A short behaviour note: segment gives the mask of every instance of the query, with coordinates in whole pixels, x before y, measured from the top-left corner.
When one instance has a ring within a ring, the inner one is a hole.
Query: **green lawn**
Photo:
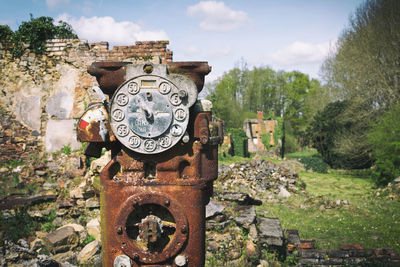
[[[302,172],[298,175],[307,185],[305,195],[292,195],[289,199],[276,202],[266,202],[259,208],[259,212],[267,211],[269,215],[279,218],[284,229],[298,229],[302,239],[315,239],[319,248],[326,249],[337,249],[342,243],[362,243],[366,248],[387,247],[393,247],[398,254],[400,250],[400,202],[396,200],[391,200],[384,197],[376,197],[371,180],[337,172],[331,170],[331,173],[325,174]],[[336,204],[337,200],[347,200],[350,205]]]
[[[315,239],[317,247],[323,249],[337,249],[342,243],[362,243],[365,248],[392,247],[400,254],[400,200],[391,200],[384,196],[377,196],[373,181],[369,178],[368,171],[354,171],[330,170],[327,174],[304,171],[299,173],[300,180],[306,183],[305,194],[294,194],[288,199],[264,202],[262,206],[257,207],[257,211],[271,217],[279,218],[284,229],[299,229],[300,239]],[[317,152],[312,150],[287,155],[288,159],[316,156]],[[220,164],[228,164],[241,161],[240,156],[225,162],[220,160]],[[336,200],[347,200],[350,205],[336,204]],[[277,159],[265,159],[277,162],[281,161]]]

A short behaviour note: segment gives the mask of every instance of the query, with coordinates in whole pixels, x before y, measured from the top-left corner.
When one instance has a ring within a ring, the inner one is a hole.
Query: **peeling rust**
[[[211,68],[208,64],[207,62],[198,62],[194,61],[196,62],[172,62],[168,64],[168,70],[170,73],[183,74],[188,75],[195,83],[199,92],[203,89],[204,83],[204,76],[211,72]]]
[[[103,169],[100,175],[101,193],[101,210],[103,266],[112,266],[115,259],[126,254],[131,260],[133,266],[177,266],[175,260],[180,255],[185,255],[186,266],[204,266],[205,258],[205,205],[209,202],[212,192],[212,183],[217,178],[218,162],[217,148],[223,137],[222,125],[218,122],[213,122],[211,111],[199,111],[191,108],[185,139],[180,141],[171,149],[155,154],[148,154],[136,152],[122,145],[109,127],[109,117],[104,124],[109,134],[105,141],[100,134],[100,123],[95,121],[91,123],[90,129],[78,127],[78,137],[80,141],[91,142],[86,153],[97,154],[104,147],[111,149],[112,159]],[[119,86],[125,83],[127,62],[96,62],[89,67],[88,72],[96,77],[103,92],[109,95],[111,99]],[[204,78],[212,69],[206,62],[174,62],[167,65],[169,75],[183,75],[190,78],[195,84],[194,91],[200,92],[204,83]],[[181,92],[182,98],[187,97]],[[156,65],[154,71],[158,70]]]
[[[125,71],[124,67],[129,64],[132,64],[129,62],[94,62],[88,69],[88,73],[96,77],[101,89],[105,94],[112,95],[117,88],[125,79]]]

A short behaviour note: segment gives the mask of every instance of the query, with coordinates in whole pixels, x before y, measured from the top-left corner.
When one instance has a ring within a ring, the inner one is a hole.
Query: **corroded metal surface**
[[[126,62],[94,62],[88,69],[88,73],[95,76],[102,90],[105,94],[112,95],[117,88],[125,79],[125,66],[132,63]]]
[[[95,76],[101,88],[105,94],[112,95],[118,87],[120,85],[126,80],[125,77],[126,73],[124,67],[132,63],[126,62],[94,62],[88,69],[89,74]],[[199,93],[202,89],[204,84],[204,77],[211,71],[211,67],[209,66],[207,62],[170,62],[167,67],[169,73],[174,74],[183,74],[189,76],[193,80],[196,85]]]
[[[117,101],[119,89],[136,79],[137,75],[160,75],[160,82],[150,83],[158,79],[144,79],[150,85],[156,85],[155,91],[145,89],[140,97],[144,105],[128,99],[126,105],[130,105],[134,109],[139,106],[146,120],[151,119],[155,112],[167,113],[172,116],[167,123],[169,128],[165,130],[162,125],[140,129],[135,125],[128,126],[128,131],[146,140],[155,140],[165,132],[171,133],[174,120],[185,120],[185,134],[180,136],[176,144],[152,154],[133,149],[114,133],[115,129],[106,125],[108,135],[105,140],[97,133],[101,128],[94,122],[92,126],[93,130],[78,127],[78,136],[81,141],[93,142],[86,152],[96,154],[103,147],[111,149],[112,159],[102,171],[100,176],[101,190],[101,210],[103,266],[204,266],[205,256],[205,207],[212,193],[212,183],[217,177],[218,161],[217,148],[222,140],[221,124],[212,121],[211,103],[196,102],[197,93],[202,89],[204,77],[211,69],[206,62],[177,62],[166,65],[129,65],[121,62],[102,62],[93,64],[88,71],[97,77],[101,90],[110,96],[111,115],[107,121],[113,123],[113,100]],[[162,108],[150,108],[149,97],[164,105],[173,105],[169,96],[166,103],[159,97],[170,93],[171,87],[162,87],[162,79],[167,79],[173,85],[180,99],[186,98],[191,107],[195,103],[195,108],[182,108],[186,113],[184,117],[174,109],[170,114]],[[191,83],[197,92],[190,92]],[[162,71],[168,68],[168,74]],[[136,91],[132,95],[140,94]],[[119,121],[120,116],[114,118]]]

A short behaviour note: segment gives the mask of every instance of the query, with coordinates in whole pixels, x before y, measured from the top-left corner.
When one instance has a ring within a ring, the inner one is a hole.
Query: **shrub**
[[[69,145],[64,145],[61,151],[63,151],[61,152],[67,155],[70,155],[71,153],[71,146]]]
[[[11,52],[14,57],[20,57],[25,50],[25,43],[31,51],[37,54],[42,54],[46,49],[46,40],[56,38],[77,38],[77,35],[73,31],[72,27],[67,23],[60,20],[56,26],[52,17],[43,17],[34,18],[31,13],[29,22],[22,22],[17,31],[13,33],[7,25],[1,25],[0,30],[0,40],[5,40],[11,44],[12,48]]]
[[[97,239],[92,235],[90,235],[88,236],[82,241],[82,245],[85,246],[95,240]]]
[[[25,209],[21,208],[15,210],[15,215],[8,218],[4,218],[0,212],[0,230],[4,231],[5,238],[14,242],[15,243],[20,239],[24,237],[28,237],[32,232],[35,228],[35,223],[33,219],[28,214]]]
[[[297,142],[296,138],[292,135],[288,133],[286,133],[285,136],[285,154],[288,153],[292,153],[296,152],[300,150],[300,147]]]
[[[8,25],[0,25],[0,42],[5,43],[7,43],[11,41],[11,38],[13,34],[13,32]]]
[[[247,157],[248,155],[247,146],[247,142],[248,138],[245,133],[243,129],[239,128],[231,128],[227,129],[227,132],[231,134],[233,143],[233,147],[234,155],[243,157]]]
[[[327,105],[322,112],[319,112],[314,118],[307,130],[307,137],[310,143],[321,155],[323,160],[333,168],[356,169],[361,169],[370,167],[372,163],[369,153],[368,147],[365,146],[363,138],[367,129],[362,127],[357,121],[353,119],[346,113],[351,104],[347,101],[337,101]],[[359,142],[353,142],[351,138],[358,134]],[[343,149],[346,145],[348,149]]]
[[[377,185],[384,185],[390,182],[400,175],[400,122],[399,118],[400,110],[400,101],[384,114],[383,119],[378,122],[377,124],[373,125],[368,137],[369,142],[372,147],[372,151],[375,161],[375,169],[373,172],[373,179]]]
[[[300,161],[304,166],[306,170],[307,170],[311,169],[313,172],[322,173],[327,173],[328,171],[328,167],[329,165],[323,161],[320,157],[314,156],[309,156],[307,157],[302,157],[300,160]]]

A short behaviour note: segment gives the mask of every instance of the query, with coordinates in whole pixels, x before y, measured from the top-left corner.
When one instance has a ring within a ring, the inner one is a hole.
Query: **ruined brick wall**
[[[26,50],[20,58],[13,58],[9,50],[5,47],[0,47],[0,103],[4,108],[12,113],[16,120],[22,124],[30,131],[38,134],[40,143],[47,152],[55,152],[67,145],[74,149],[80,148],[81,144],[76,141],[75,124],[86,108],[92,102],[98,100],[95,95],[91,94],[87,89],[98,84],[96,79],[87,73],[87,67],[97,61],[121,61],[140,62],[149,61],[153,63],[167,63],[172,61],[172,51],[167,49],[168,41],[155,41],[137,42],[131,46],[116,46],[109,50],[108,42],[90,43],[84,40],[74,39],[53,39],[46,42],[47,51],[42,55],[37,55]]]
[[[127,61],[130,59],[150,59],[154,57],[159,57],[162,63],[164,64],[172,61],[172,51],[166,48],[170,41],[137,41],[133,46],[115,46],[110,51],[108,42],[89,43],[85,40],[71,39],[53,39],[48,41],[46,45],[47,49],[47,53],[49,57],[77,57],[82,56],[88,58],[94,58],[98,61]]]

